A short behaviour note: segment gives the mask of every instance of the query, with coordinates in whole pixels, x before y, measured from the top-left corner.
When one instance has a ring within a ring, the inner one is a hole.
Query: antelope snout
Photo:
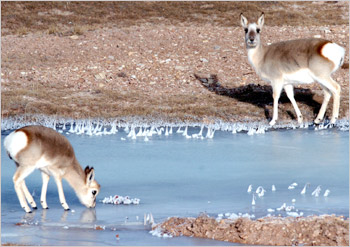
[[[257,44],[256,39],[253,37],[249,37],[246,42],[247,44],[247,46],[251,47],[255,47]]]
[[[96,198],[93,203],[89,208],[95,208],[96,204]]]

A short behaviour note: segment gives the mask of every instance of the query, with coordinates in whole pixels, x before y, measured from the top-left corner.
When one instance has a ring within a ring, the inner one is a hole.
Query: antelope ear
[[[90,167],[88,166],[86,166],[84,170],[85,175],[86,174],[90,171]]]
[[[245,28],[248,26],[248,22],[247,18],[243,16],[243,13],[240,14],[241,25]]]
[[[263,27],[264,23],[264,12],[262,12],[261,15],[258,20],[257,24],[261,29]]]
[[[86,184],[89,185],[90,185],[93,180],[94,182],[94,176],[95,176],[94,172],[94,168],[93,167],[89,168],[88,165],[85,169],[86,179]]]

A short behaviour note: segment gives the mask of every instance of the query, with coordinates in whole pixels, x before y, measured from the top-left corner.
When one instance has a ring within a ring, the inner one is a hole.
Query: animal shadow
[[[209,77],[205,77],[194,74],[195,78],[200,82],[202,86],[210,91],[215,93],[219,95],[230,97],[242,102],[249,103],[264,109],[266,119],[271,119],[269,110],[266,106],[273,105],[272,86],[264,86],[257,84],[250,84],[233,88],[227,88],[221,85],[216,75],[212,73]],[[295,100],[302,103],[307,105],[312,108],[314,115],[317,114],[321,106],[322,105],[313,99],[314,94],[312,93],[310,89],[294,88],[294,96]],[[279,103],[285,104],[286,103],[291,103],[284,91],[280,95]],[[296,119],[295,115],[291,111],[287,111],[288,115],[293,119]]]

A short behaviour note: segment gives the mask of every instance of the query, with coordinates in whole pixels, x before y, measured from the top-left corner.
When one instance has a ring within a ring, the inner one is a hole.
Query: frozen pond
[[[287,211],[277,211],[285,202],[287,206],[293,206],[291,213],[307,215],[334,214],[349,217],[349,132],[336,129],[314,130],[304,129],[269,131],[264,134],[250,135],[243,133],[231,134],[230,132],[216,131],[214,139],[188,139],[174,130],[173,135],[154,135],[146,142],[142,136],[133,140],[120,128],[118,133],[112,135],[92,136],[71,134],[67,136],[74,148],[78,159],[82,166],[95,166],[96,180],[102,185],[98,200],[116,194],[141,199],[140,205],[114,205],[98,202],[95,210],[87,209],[80,204],[72,189],[64,182],[65,195],[71,211],[65,212],[59,202],[56,186],[53,179],[50,180],[47,197],[50,210],[41,210],[40,205],[41,177],[39,171],[34,172],[25,180],[39,207],[34,213],[26,215],[21,209],[13,187],[12,178],[15,168],[14,163],[6,156],[1,142],[1,195],[2,243],[9,243],[44,245],[207,245],[233,245],[225,242],[185,237],[175,238],[159,238],[149,233],[151,227],[143,225],[144,214],[152,213],[157,224],[170,216],[191,216],[196,217],[203,212],[215,217],[222,213],[248,214],[256,218],[262,217],[268,214],[287,216]],[[252,196],[259,185],[266,190],[264,196],[255,198],[256,205],[252,207]],[[318,197],[310,195],[321,184],[321,192]],[[299,194],[306,183],[311,183],[304,195]],[[199,128],[189,128],[189,135],[199,132]],[[294,182],[298,184],[294,189],[287,189]],[[249,184],[252,184],[253,192],[247,193]],[[329,196],[323,197],[326,189],[330,190]],[[271,191],[272,184],[276,186],[276,191]],[[8,132],[2,132],[2,140]],[[96,229],[103,226],[105,230]],[[120,240],[116,239],[118,233]]]

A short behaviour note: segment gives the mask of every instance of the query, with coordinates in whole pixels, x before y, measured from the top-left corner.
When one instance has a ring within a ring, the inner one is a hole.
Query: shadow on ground
[[[273,105],[272,90],[272,86],[264,86],[257,84],[250,84],[234,88],[228,88],[221,86],[216,75],[212,73],[209,77],[205,77],[194,74],[195,77],[206,89],[219,95],[226,96],[237,100],[242,102],[249,103],[264,109],[266,119],[271,119],[272,117],[268,108],[266,107],[269,105]],[[314,94],[312,93],[310,89],[295,88],[294,91],[295,96],[295,100],[300,103],[310,106],[315,116],[317,114],[321,106],[322,105],[313,99]],[[283,90],[279,100],[279,104],[291,103],[290,101]],[[287,110],[288,116],[289,114],[292,119],[296,119],[295,113]]]

